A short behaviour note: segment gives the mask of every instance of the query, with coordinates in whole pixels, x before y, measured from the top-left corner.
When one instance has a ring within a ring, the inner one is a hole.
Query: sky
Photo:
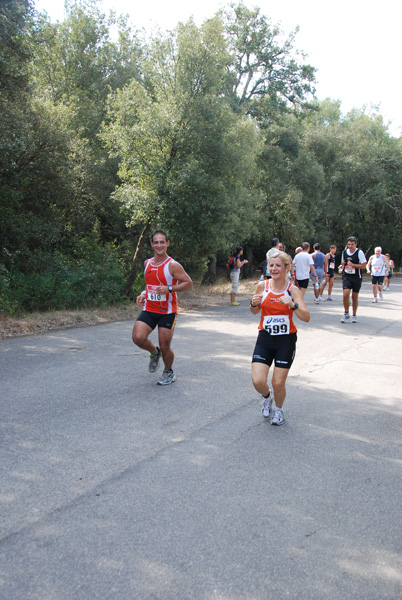
[[[296,37],[295,47],[307,54],[307,62],[317,69],[316,97],[320,100],[328,98],[341,101],[341,110],[345,115],[354,108],[361,109],[365,107],[367,114],[377,109],[387,123],[391,134],[398,137],[402,135],[402,103],[400,98],[402,90],[401,68],[402,48],[400,25],[402,18],[402,4],[394,0],[384,0],[380,2],[371,0],[339,0],[335,3],[327,0],[254,0],[244,0],[244,4],[250,8],[258,6],[263,14],[271,19],[272,23],[280,25],[286,35],[299,26],[299,32]],[[149,31],[158,26],[163,30],[173,29],[179,21],[185,21],[192,15],[198,26],[222,7],[230,3],[219,0],[202,0],[196,3],[188,0],[152,0],[148,2],[133,0],[102,0],[101,5],[107,14],[111,8],[118,14],[129,14],[132,25],[136,28],[144,28]],[[36,10],[47,12],[52,21],[64,19],[64,0],[35,0]]]

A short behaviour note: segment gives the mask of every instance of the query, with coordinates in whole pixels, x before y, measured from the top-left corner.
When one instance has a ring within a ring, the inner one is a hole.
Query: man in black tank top
[[[357,319],[356,314],[358,306],[358,295],[361,287],[362,279],[362,269],[366,268],[367,260],[362,250],[357,248],[357,241],[355,237],[350,236],[347,241],[347,248],[342,251],[342,261],[340,267],[340,271],[342,271],[343,297],[344,311],[344,315],[341,319],[341,323],[345,323],[350,317],[349,313],[350,295],[352,290],[352,304],[353,310],[352,323],[356,323]]]

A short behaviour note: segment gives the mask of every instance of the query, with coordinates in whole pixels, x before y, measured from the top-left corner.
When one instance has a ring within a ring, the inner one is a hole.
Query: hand
[[[279,302],[283,304],[287,305],[290,307],[294,304],[293,300],[287,295],[286,296],[282,296],[279,298]]]
[[[157,294],[167,294],[168,292],[168,286],[162,285],[160,285],[156,287],[156,290]]]
[[[254,308],[258,307],[260,305],[262,298],[262,294],[254,294],[251,300],[251,306]]]
[[[145,303],[146,295],[144,294],[139,294],[141,295],[137,296],[136,301],[137,305],[143,305]]]

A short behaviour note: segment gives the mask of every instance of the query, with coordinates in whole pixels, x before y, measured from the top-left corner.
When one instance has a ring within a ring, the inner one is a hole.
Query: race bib
[[[147,299],[150,301],[165,301],[166,299],[166,294],[161,294],[156,292],[157,286],[151,285],[147,285]]]
[[[329,267],[331,269],[335,269],[335,262],[330,262]]]
[[[379,275],[380,271],[381,272],[382,267],[381,265],[379,266],[372,266],[372,274],[375,275]]]
[[[346,264],[344,268],[345,273],[350,274],[355,274],[356,272],[356,271],[355,267],[352,267]]]
[[[263,326],[265,330],[268,334],[273,335],[282,335],[289,334],[290,328],[290,323],[288,315],[280,315],[276,316],[265,316],[263,320]]]

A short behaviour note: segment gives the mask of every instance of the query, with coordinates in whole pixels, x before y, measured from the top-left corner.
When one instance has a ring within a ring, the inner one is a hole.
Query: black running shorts
[[[281,368],[290,369],[295,356],[296,349],[297,333],[292,333],[284,335],[271,335],[260,329],[253,354],[252,362],[262,363],[271,366],[274,359],[275,361],[275,367]]]
[[[164,328],[169,329],[173,331],[174,329],[177,316],[177,313],[165,314],[154,313],[149,311],[142,311],[138,317],[136,321],[141,321],[146,323],[153,331],[157,325],[160,328]]]
[[[360,279],[355,279],[344,275],[342,281],[343,289],[349,289],[353,291],[355,293],[359,293],[362,284],[362,280]]]

